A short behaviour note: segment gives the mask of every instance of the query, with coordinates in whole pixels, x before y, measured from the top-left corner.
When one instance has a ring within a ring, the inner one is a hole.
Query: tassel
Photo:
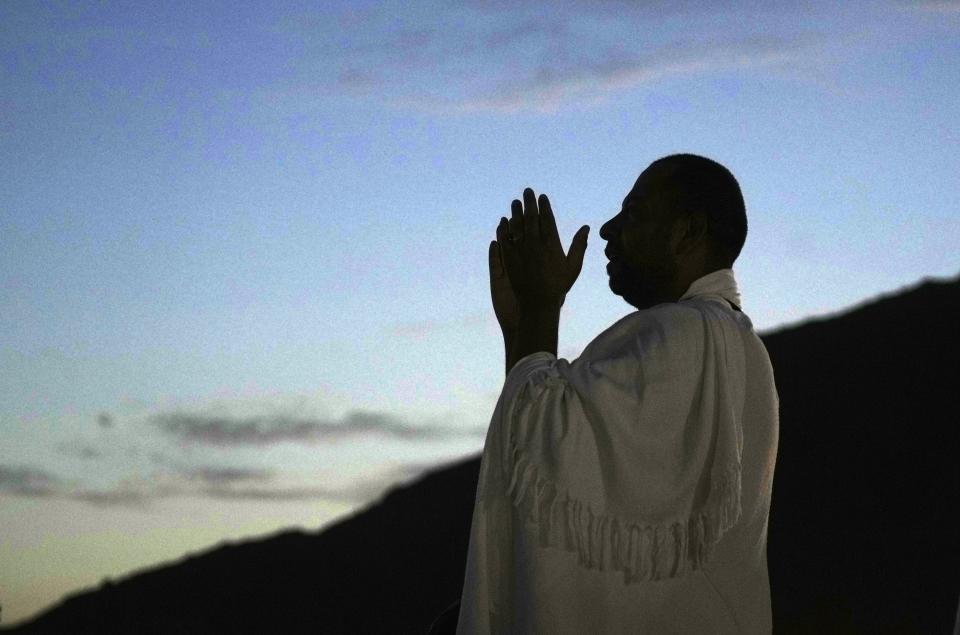
[[[594,512],[589,506],[573,498],[553,481],[541,475],[538,469],[513,445],[510,454],[512,461],[507,496],[526,520],[537,525],[538,542],[541,547],[561,549],[568,552],[578,552],[578,563],[587,569],[605,571],[608,566],[616,571],[623,571],[624,585],[681,576],[702,568],[708,561],[720,537],[739,520],[742,513],[740,497],[741,487],[740,465],[732,466],[717,483],[713,483],[707,508],[682,521],[655,525],[641,525]]]

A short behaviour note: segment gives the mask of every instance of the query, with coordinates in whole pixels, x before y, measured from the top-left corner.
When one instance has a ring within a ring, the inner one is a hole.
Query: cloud
[[[75,500],[99,506],[144,506],[148,497],[139,492],[131,490],[124,486],[117,489],[104,491],[92,490],[80,487],[75,483],[69,482],[44,470],[27,466],[0,466],[0,495],[5,494],[21,497],[34,498]]]
[[[781,9],[788,10],[808,9],[808,7],[795,2],[789,2],[782,0],[529,0],[520,5],[515,0],[466,0],[464,4],[469,7],[494,14],[501,14],[505,11],[515,10],[521,5],[524,9],[537,12],[539,21],[541,15],[566,12],[580,19],[591,16],[601,16],[619,20],[629,19],[636,15],[650,18],[660,18],[682,14],[706,13],[715,15],[725,12]]]
[[[143,506],[147,500],[141,493],[122,488],[117,490],[99,491],[81,488],[44,470],[26,466],[0,466],[0,495],[5,494],[27,498],[78,500],[98,506],[111,506],[115,505],[130,506]]]
[[[75,443],[60,443],[55,446],[56,450],[64,455],[85,460],[94,460],[104,457],[104,452],[87,444],[80,442]]]
[[[371,434],[413,441],[484,437],[485,427],[464,428],[432,420],[410,422],[399,416],[354,410],[333,418],[303,413],[305,400],[291,407],[288,399],[256,399],[214,403],[201,412],[188,412],[181,409],[146,413],[145,422],[154,430],[180,444],[177,452],[171,452],[175,446],[139,450],[136,446],[104,448],[80,438],[56,442],[52,445],[60,454],[88,461],[109,457],[110,461],[96,463],[96,470],[71,462],[63,465],[80,470],[70,479],[37,466],[0,464],[0,495],[73,501],[99,507],[149,508],[162,499],[191,497],[224,500],[296,501],[319,500],[353,503],[365,503],[388,487],[430,468],[433,464],[404,464],[359,480],[331,481],[323,475],[314,480],[267,465],[196,463],[210,446],[242,451],[286,442],[306,444],[336,441]],[[110,435],[101,438],[103,442],[114,438]]]
[[[188,468],[182,472],[186,478],[192,481],[200,481],[206,484],[219,485],[253,481],[270,481],[274,475],[273,471],[241,467],[224,467],[202,466],[204,467]]]
[[[38,497],[46,497],[53,496],[61,482],[57,477],[43,470],[24,466],[6,466],[0,465],[0,493],[7,493],[19,496]]]
[[[253,416],[249,417],[221,416],[173,412],[155,415],[152,420],[160,429],[184,442],[216,446],[260,446],[286,442],[302,443],[335,442],[347,437],[373,433],[405,440],[430,440],[482,435],[482,431],[434,424],[412,426],[389,414],[355,412],[347,415],[340,421],[310,418],[296,418],[283,415]]]
[[[926,13],[945,14],[960,14],[960,0],[938,0],[936,1],[925,1],[900,3],[899,8]]]
[[[740,69],[823,62],[821,47],[836,36],[811,39],[804,36],[775,39],[753,14],[760,9],[803,15],[824,9],[776,2],[707,2],[700,0],[634,2],[630,0],[566,0],[559,3],[515,3],[504,0],[469,0],[445,5],[415,25],[375,8],[349,29],[338,29],[334,37],[314,24],[340,19],[337,15],[306,14],[281,20],[274,30],[304,47],[301,66],[264,93],[271,104],[314,99],[321,90],[368,98],[375,92],[379,100],[396,108],[436,114],[484,112],[513,113],[527,110],[551,113],[564,106],[600,104],[618,92],[664,79]],[[676,29],[676,13],[689,14],[691,23],[682,30]],[[669,45],[667,38],[677,32],[690,39],[682,45]],[[944,2],[926,2],[923,6],[952,4]],[[324,81],[332,69],[332,84]]]
[[[113,427],[114,423],[113,417],[109,413],[103,412],[97,416],[97,421],[98,425],[102,428],[109,428]]]
[[[601,103],[616,93],[665,79],[713,72],[781,65],[808,60],[815,55],[818,44],[814,39],[781,40],[753,37],[734,42],[719,43],[709,46],[668,46],[650,54],[635,54],[619,47],[610,47],[596,59],[582,58],[572,61],[559,57],[545,62],[518,80],[514,79],[498,82],[485,95],[445,102],[436,98],[406,97],[396,100],[395,105],[429,111],[435,114],[464,113],[488,111],[504,113],[514,113],[527,110],[551,113],[563,106]]]
[[[71,500],[81,501],[99,507],[132,507],[145,508],[149,506],[151,496],[142,492],[121,488],[113,490],[100,491],[92,490],[84,490],[63,493],[60,497]]]
[[[337,82],[340,87],[347,90],[355,92],[366,92],[378,87],[382,84],[382,79],[376,75],[369,71],[353,67],[351,67],[340,73]]]
[[[243,488],[208,488],[199,492],[205,497],[224,500],[285,501],[330,500],[355,503],[369,500],[370,496],[358,495],[356,491],[319,487],[258,488],[247,487]]]
[[[515,25],[500,29],[495,29],[483,38],[484,47],[492,51],[503,48],[510,48],[518,44],[527,43],[532,39],[544,38],[549,42],[560,42],[569,32],[567,21],[553,17],[548,18],[534,17],[528,17]]]
[[[324,500],[351,503],[362,503],[370,501],[383,494],[384,490],[401,484],[437,466],[427,463],[410,463],[392,467],[377,474],[340,487],[315,486],[271,487],[249,485],[226,487],[219,486],[204,488],[197,493],[206,497],[225,500],[272,501],[291,501]]]
[[[322,500],[351,503],[365,503],[382,494],[385,489],[395,486],[436,467],[430,463],[410,463],[391,467],[378,474],[341,486],[296,486],[273,484],[276,475],[271,471],[245,467],[203,466],[176,467],[171,471],[153,474],[148,478],[125,479],[111,488],[93,489],[67,481],[40,469],[23,466],[0,466],[0,496],[4,494],[27,498],[57,499],[78,501],[98,507],[119,507],[149,509],[154,501],[171,498],[200,498],[272,502]]]

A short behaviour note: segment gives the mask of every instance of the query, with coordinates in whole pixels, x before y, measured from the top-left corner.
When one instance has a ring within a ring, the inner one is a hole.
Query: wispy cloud
[[[960,0],[926,0],[928,1],[910,2],[906,2],[899,4],[900,8],[910,10],[926,13],[943,14],[960,14]]]
[[[390,414],[362,412],[349,413],[339,421],[314,418],[297,418],[281,415],[253,416],[249,417],[217,416],[176,412],[155,415],[152,419],[160,429],[186,443],[195,443],[216,446],[259,446],[286,442],[303,443],[335,442],[348,437],[371,434],[376,434],[414,441],[444,439],[468,436],[482,436],[482,431],[434,424],[411,425]]]
[[[76,500],[98,506],[144,506],[147,498],[141,493],[122,487],[113,490],[101,491],[85,488],[39,468],[21,465],[9,466],[0,465],[0,495],[10,495],[20,497],[31,498]]]
[[[532,6],[496,0],[444,4],[426,20],[414,26],[368,15],[367,23],[333,33],[319,29],[305,29],[300,21],[288,20],[276,26],[276,32],[304,45],[306,63],[291,86],[287,77],[263,94],[273,104],[305,100],[304,83],[314,85],[324,69],[335,68],[334,86],[341,94],[368,97],[374,92],[381,101],[397,108],[439,114],[483,112],[515,113],[527,110],[549,114],[563,107],[596,105],[623,91],[666,79],[737,70],[781,67],[793,63],[815,65],[822,48],[837,36],[773,36],[771,31],[758,29],[756,20],[734,21],[733,14],[746,16],[750,8],[742,3],[717,4],[700,1],[638,3],[627,0],[576,0]],[[690,25],[681,30],[674,24],[677,12],[690,15]],[[814,10],[808,7],[781,8],[802,15]],[[687,43],[671,43],[675,37],[687,38]],[[769,8],[769,3],[756,2],[756,8]],[[722,16],[728,26],[717,26]],[[952,3],[927,2],[938,6]]]
[[[55,449],[63,455],[81,459],[87,461],[99,459],[105,455],[103,451],[83,442],[77,443],[60,443],[56,444]]]
[[[307,396],[270,395],[214,401],[197,408],[145,406],[136,417],[147,429],[135,430],[136,426],[127,420],[119,432],[101,432],[88,438],[79,437],[52,442],[51,448],[60,455],[82,460],[27,464],[0,463],[0,495],[38,499],[71,500],[94,506],[148,509],[162,499],[191,497],[221,500],[274,501],[329,501],[352,504],[367,502],[391,485],[427,470],[432,463],[391,465],[381,472],[371,464],[331,475],[327,466],[310,460],[298,462],[299,469],[290,470],[290,464],[271,464],[249,450],[282,443],[303,445],[280,451],[314,455],[314,444],[336,442],[373,435],[411,441],[482,439],[486,428],[455,426],[442,419],[411,420],[391,414],[352,410],[336,416],[317,415]],[[206,449],[216,446],[226,451],[210,457]]]
[[[354,67],[349,67],[339,74],[338,80],[338,84],[341,88],[358,93],[373,90],[382,84],[382,78],[371,71]]]
[[[375,477],[363,479],[351,484],[341,487],[309,486],[283,487],[244,486],[240,487],[212,487],[201,490],[202,495],[210,498],[230,500],[286,501],[311,500],[327,500],[350,503],[360,503],[372,500],[383,493],[385,489],[407,480],[411,476],[420,474],[425,470],[421,465],[405,466],[387,471]]]
[[[811,39],[781,40],[749,38],[740,41],[687,47],[669,46],[649,54],[638,54],[613,46],[596,59],[582,58],[571,61],[560,58],[545,62],[521,78],[499,82],[484,95],[445,101],[436,98],[404,97],[394,101],[399,106],[429,111],[437,114],[488,111],[506,113],[525,111],[552,113],[564,106],[599,104],[618,93],[650,83],[676,77],[724,71],[785,65],[808,60],[816,53],[819,43]]]
[[[145,508],[149,506],[150,500],[155,497],[143,492],[121,487],[116,489],[106,490],[82,490],[65,492],[58,497],[84,502],[97,507],[130,507]]]
[[[182,472],[188,480],[201,482],[218,486],[240,482],[261,481],[270,481],[274,476],[274,472],[270,470],[257,469],[244,467],[226,467],[203,466],[183,469]]]
[[[515,24],[492,30],[481,39],[485,48],[493,50],[504,48],[508,49],[522,43],[528,43],[532,40],[544,38],[551,43],[560,43],[569,33],[567,20],[556,17],[528,17]]]
[[[46,497],[54,495],[55,489],[60,483],[58,478],[45,470],[24,466],[6,466],[0,465],[0,493],[7,493],[20,496],[39,497]]]
[[[308,486],[277,483],[276,475],[273,471],[242,467],[204,466],[180,467],[165,472],[155,473],[148,478],[127,478],[108,488],[91,488],[77,482],[64,479],[43,470],[27,466],[0,466],[0,494],[28,498],[74,500],[98,507],[119,507],[149,509],[155,501],[172,498],[205,498],[221,500],[272,501],[292,501],[323,500],[355,504],[371,501],[389,487],[404,483],[411,478],[422,474],[433,466],[425,463],[411,463],[392,467],[378,474],[341,486]]]

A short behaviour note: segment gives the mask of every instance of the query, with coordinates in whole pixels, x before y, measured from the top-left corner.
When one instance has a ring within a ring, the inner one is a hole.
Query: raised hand
[[[503,268],[506,272],[519,310],[562,306],[566,295],[580,274],[587,245],[588,226],[583,226],[575,235],[567,254],[563,252],[554,216],[547,195],[540,194],[539,205],[532,189],[526,188],[523,193],[523,204],[518,200],[512,201],[512,219],[510,223],[503,216],[497,230],[497,237]]]

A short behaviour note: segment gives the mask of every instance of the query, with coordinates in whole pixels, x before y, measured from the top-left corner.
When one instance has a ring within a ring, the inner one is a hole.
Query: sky
[[[490,301],[486,251],[499,221],[526,186],[550,197],[565,250],[579,226],[592,227],[583,269],[562,310],[558,356],[572,360],[601,331],[634,309],[609,290],[600,231],[649,162],[670,153],[691,152],[718,160],[736,175],[746,200],[749,232],[735,269],[745,311],[760,334],[844,309],[927,278],[957,276],[960,229],[960,2],[750,2],[575,0],[554,3],[473,0],[457,2],[187,3],[0,3],[0,544],[0,602],[4,624],[30,617],[69,592],[220,544],[298,527],[312,531],[344,517],[431,468],[479,453],[504,377],[503,343]]]

